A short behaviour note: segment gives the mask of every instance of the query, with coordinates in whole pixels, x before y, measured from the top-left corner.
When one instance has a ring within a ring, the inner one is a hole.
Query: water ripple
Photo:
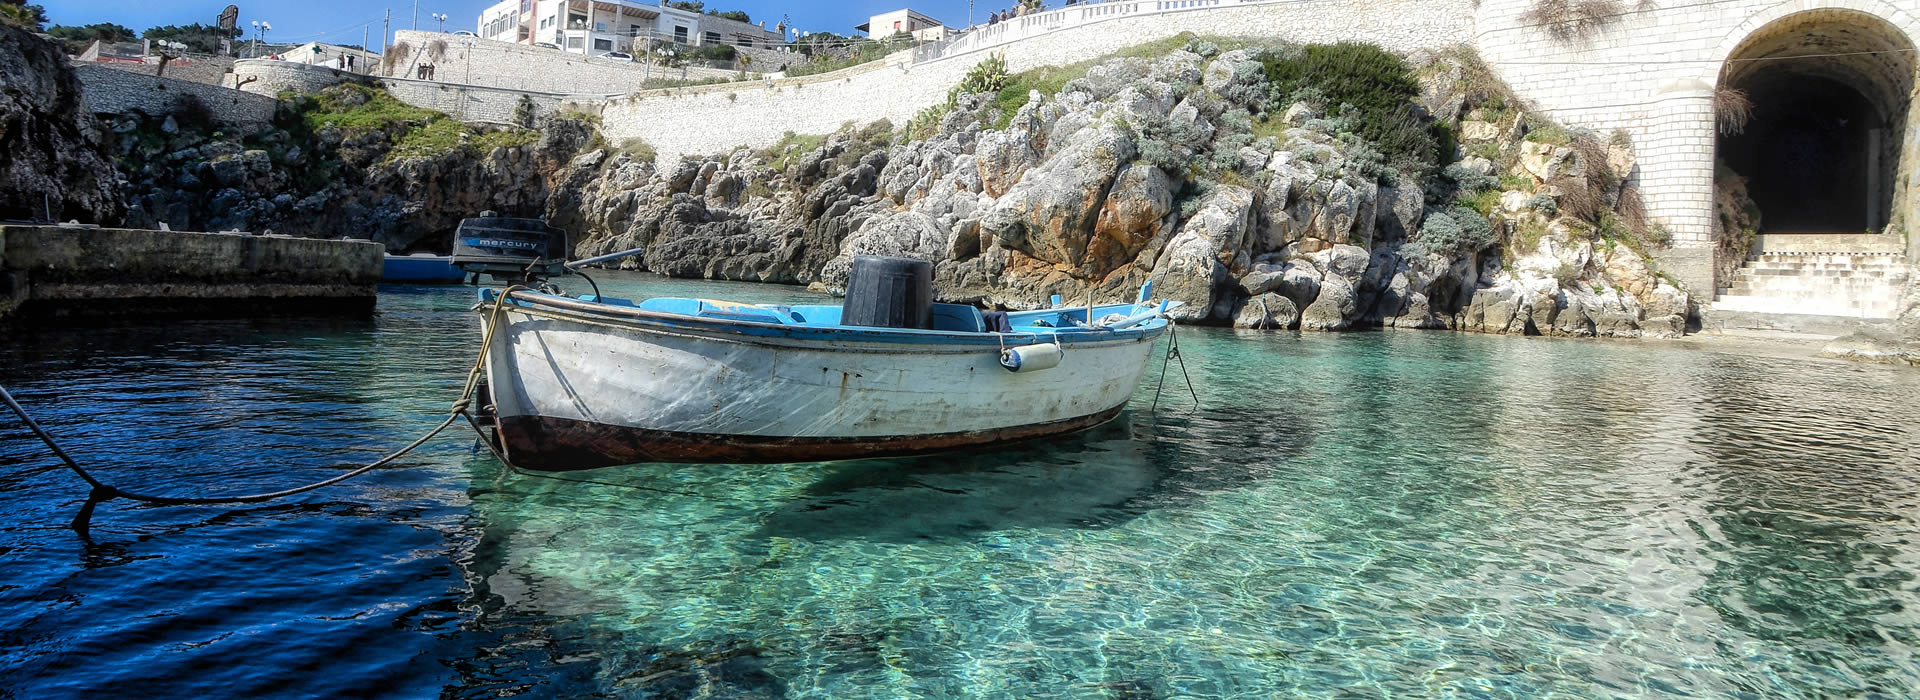
[[[590,484],[513,476],[457,438],[438,441],[399,467],[299,502],[236,509],[104,505],[89,542],[64,527],[85,496],[18,425],[0,424],[0,689],[0,696],[53,697],[140,686],[159,696],[304,695],[860,697],[1691,696],[1908,696],[1920,680],[1916,665],[1920,467],[1911,415],[1920,376],[1884,368],[1733,354],[1675,344],[1504,338],[1430,333],[1311,335],[1181,329],[1183,350],[1202,403],[1192,406],[1176,368],[1153,413],[1154,376],[1119,422],[1041,443],[914,459],[746,467],[663,465],[601,470]],[[459,386],[475,335],[464,290],[393,288],[373,321],[228,321],[21,331],[0,342],[0,378],[84,459],[121,482],[166,490],[258,491],[316,479],[389,451],[436,419]],[[608,292],[805,300],[797,291],[607,275]]]

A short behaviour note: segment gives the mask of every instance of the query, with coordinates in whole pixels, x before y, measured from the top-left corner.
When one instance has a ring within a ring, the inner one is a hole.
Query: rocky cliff
[[[1019,92],[1032,79],[977,69],[949,101],[896,132],[884,122],[827,136],[663,164],[608,149],[585,153],[568,164],[548,208],[558,222],[579,232],[578,256],[644,246],[648,252],[626,264],[678,276],[803,283],[838,291],[854,254],[904,255],[934,261],[942,299],[1021,308],[1041,306],[1050,295],[1115,302],[1151,279],[1161,294],[1187,303],[1179,312],[1187,321],[1320,330],[1382,326],[1581,336],[1676,335],[1693,315],[1690,295],[1659,274],[1646,254],[1662,236],[1638,217],[1631,146],[1622,138],[1566,131],[1526,112],[1471,54],[1415,56],[1410,65],[1369,47],[1247,47],[1229,51],[1197,41],[1159,56],[1122,58],[1082,68],[1063,83]],[[1352,64],[1376,72],[1362,77],[1410,94],[1343,93]]]
[[[80,86],[60,47],[24,30],[0,22],[0,178],[7,185],[0,189],[0,219],[78,221],[111,225],[119,223],[124,211],[112,163],[103,156],[103,135],[98,121],[84,106]]]
[[[397,252],[420,250],[445,252],[459,220],[489,209],[508,215],[537,216],[544,213],[553,179],[596,135],[592,124],[580,119],[549,119],[539,130],[466,126],[438,113],[407,107],[378,89],[348,83],[283,102],[272,124],[253,128],[219,127],[189,101],[165,115],[124,115],[111,122],[116,138],[110,150],[127,177],[128,226],[217,231],[233,230],[329,238],[370,238]]]

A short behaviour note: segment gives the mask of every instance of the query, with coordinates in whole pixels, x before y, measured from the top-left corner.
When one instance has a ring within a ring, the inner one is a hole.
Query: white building
[[[692,46],[726,45],[775,48],[784,44],[781,35],[764,27],[764,23],[750,24],[637,0],[504,0],[482,11],[475,31],[481,38],[529,45],[550,44],[568,52],[595,55],[612,51],[634,52],[637,45],[644,52],[646,42],[671,43]]]
[[[857,31],[864,32],[872,39],[883,39],[898,33],[906,33],[918,40],[927,41],[940,41],[951,35],[952,31],[937,20],[910,9],[902,9],[882,14],[871,16],[869,22],[855,27]]]

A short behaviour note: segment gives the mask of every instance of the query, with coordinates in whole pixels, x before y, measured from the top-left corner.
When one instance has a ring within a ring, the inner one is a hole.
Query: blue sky
[[[384,12],[392,9],[394,29],[413,29],[414,0],[281,0],[274,2],[238,0],[28,0],[44,6],[51,24],[79,25],[110,21],[140,31],[156,25],[201,23],[212,24],[226,4],[238,4],[242,27],[255,20],[267,20],[274,28],[267,39],[277,42],[327,41],[332,43],[361,44],[363,26],[371,26],[371,36],[378,37]],[[743,9],[757,22],[765,20],[770,28],[785,15],[791,17],[791,26],[807,31],[828,31],[848,36],[871,15],[907,6],[954,26],[965,26],[968,14],[968,0],[844,0],[827,3],[776,2],[768,0],[707,0],[708,9]],[[499,0],[419,0],[419,14],[421,29],[434,29],[437,25],[429,16],[437,12],[451,16],[446,29],[473,29],[479,12]],[[1013,4],[1013,0],[994,0],[999,4],[979,3],[974,11],[975,21],[983,21],[989,12]]]

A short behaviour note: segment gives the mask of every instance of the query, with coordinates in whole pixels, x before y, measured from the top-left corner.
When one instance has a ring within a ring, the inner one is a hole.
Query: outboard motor
[[[550,226],[540,219],[500,217],[489,211],[478,217],[462,220],[456,233],[451,261],[454,266],[469,274],[486,274],[505,282],[519,282],[565,274],[569,247],[566,233]]]
[[[932,264],[924,260],[876,256],[856,256],[852,262],[842,312],[842,323],[846,325],[895,328],[932,329]]]

